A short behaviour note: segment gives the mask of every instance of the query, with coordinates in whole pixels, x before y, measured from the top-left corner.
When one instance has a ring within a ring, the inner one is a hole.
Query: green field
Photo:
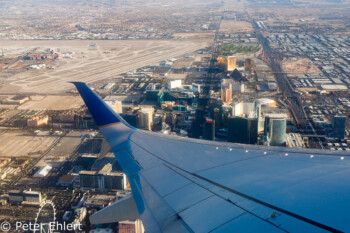
[[[258,45],[249,45],[231,44],[230,44],[225,43],[221,44],[219,49],[222,54],[225,55],[230,55],[238,53],[254,53],[259,51],[260,50],[260,46]]]

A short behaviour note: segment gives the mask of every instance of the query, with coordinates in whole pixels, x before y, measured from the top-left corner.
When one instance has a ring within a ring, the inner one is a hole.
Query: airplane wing
[[[256,146],[198,140],[165,135],[136,129],[130,126],[117,114],[112,111],[85,83],[75,82],[77,88],[100,130],[109,143],[129,181],[138,212],[147,232],[306,232],[350,232],[350,157],[344,152]]]

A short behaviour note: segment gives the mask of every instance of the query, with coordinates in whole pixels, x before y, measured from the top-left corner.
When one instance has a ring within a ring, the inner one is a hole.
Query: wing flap
[[[252,215],[245,214],[226,223],[216,229],[215,229],[211,232],[216,233],[238,232],[260,233],[266,233],[264,232],[272,233],[276,233],[285,232],[280,229],[277,228],[272,225],[269,224],[262,220],[258,220]]]

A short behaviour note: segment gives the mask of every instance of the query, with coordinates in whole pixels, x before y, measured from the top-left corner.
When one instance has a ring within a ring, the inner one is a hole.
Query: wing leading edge
[[[350,183],[347,179],[350,175],[350,162],[346,153],[264,147],[232,144],[172,137],[145,131],[137,130],[129,126],[119,115],[115,113],[84,83],[74,83],[101,131],[106,138],[128,178],[139,213],[147,232],[302,232],[350,232],[350,217],[347,213],[350,206]]]

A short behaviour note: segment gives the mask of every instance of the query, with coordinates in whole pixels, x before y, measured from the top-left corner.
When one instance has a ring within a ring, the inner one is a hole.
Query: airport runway
[[[0,93],[16,94],[21,93],[29,93],[48,94],[61,93],[72,88],[70,81],[80,81],[89,83],[117,76],[122,73],[134,70],[141,67],[159,62],[163,60],[183,55],[208,46],[210,40],[162,40],[158,41],[154,40],[139,40],[131,41],[64,41],[44,41],[40,43],[37,41],[6,41],[2,46],[10,50],[21,51],[25,51],[25,49],[18,50],[21,46],[29,49],[40,46],[40,49],[50,48],[56,51],[60,51],[60,59],[55,62],[56,68],[51,70],[47,69],[43,70],[27,71],[13,75],[14,76],[6,80],[7,84],[0,89]],[[68,53],[72,53],[72,58],[63,58]],[[92,50],[90,45],[95,45]]]

